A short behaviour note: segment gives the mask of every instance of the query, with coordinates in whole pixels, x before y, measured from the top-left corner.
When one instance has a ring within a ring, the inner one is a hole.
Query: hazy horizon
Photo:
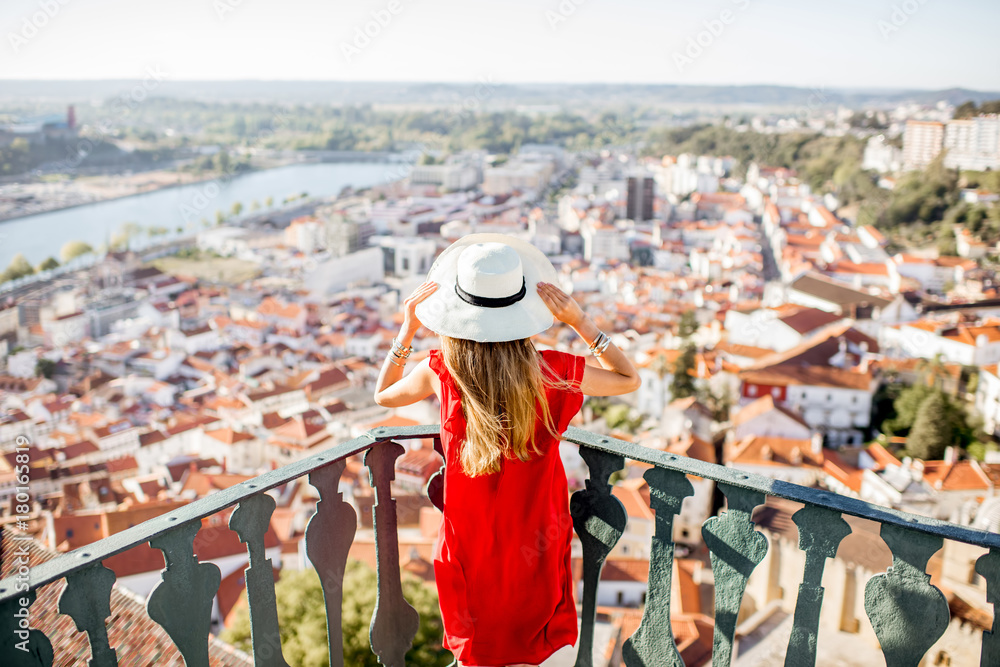
[[[632,83],[654,85],[762,85],[836,89],[1000,90],[1000,70],[994,32],[1000,21],[1000,3],[983,0],[957,0],[949,4],[912,0],[873,3],[853,0],[818,6],[784,0],[722,0],[711,4],[653,3],[647,0],[622,0],[614,4],[593,0],[486,0],[472,4],[451,0],[372,0],[343,6],[311,0],[264,4],[256,0],[177,0],[171,3],[132,3],[125,0],[7,0],[0,11],[5,44],[0,49],[0,80],[135,80],[149,66],[161,68],[175,81],[277,81],[495,83],[530,84]]]

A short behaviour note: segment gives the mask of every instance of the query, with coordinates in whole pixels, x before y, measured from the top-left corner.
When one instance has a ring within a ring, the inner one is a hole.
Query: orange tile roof
[[[726,463],[739,463],[757,465],[782,465],[798,467],[806,466],[821,467],[824,460],[824,455],[822,450],[818,453],[812,452],[812,441],[808,439],[795,439],[752,435],[730,446]]]
[[[625,508],[627,515],[631,518],[647,519],[651,521],[656,517],[648,502],[638,490],[616,485],[612,490],[614,496],[620,500]]]
[[[943,461],[924,461],[923,480],[939,491],[987,491],[993,489],[991,480],[975,461],[965,460],[952,463]]]
[[[732,425],[735,427],[746,423],[762,415],[775,410],[783,414],[798,423],[808,428],[810,428],[801,416],[791,411],[776,404],[772,395],[768,394],[751,402],[739,410],[732,419]]]

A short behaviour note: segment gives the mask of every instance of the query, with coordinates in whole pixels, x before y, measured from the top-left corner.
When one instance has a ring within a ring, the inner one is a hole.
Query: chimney
[[[944,462],[950,465],[954,465],[958,460],[958,455],[957,448],[953,446],[948,446],[945,450],[943,458]]]
[[[814,455],[818,455],[822,453],[823,445],[823,437],[822,433],[818,432],[814,432],[811,437],[811,450]]]

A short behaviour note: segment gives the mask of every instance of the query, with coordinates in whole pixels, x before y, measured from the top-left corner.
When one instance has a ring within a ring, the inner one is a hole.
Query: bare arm
[[[626,394],[635,391],[642,383],[637,371],[633,365],[617,346],[611,343],[599,358],[595,358],[601,367],[596,367],[589,364],[585,366],[581,387],[582,393],[589,396],[610,396]],[[582,310],[573,298],[554,285],[541,282],[538,287],[539,294],[556,318],[572,327],[589,347],[598,336],[599,330],[593,322]]]
[[[404,370],[403,366],[404,362],[397,360],[390,352],[385,359],[378,378],[374,399],[377,404],[384,407],[399,407],[415,403],[434,394],[436,377],[427,359],[418,364],[407,377],[403,377]],[[408,348],[421,324],[414,314],[414,307],[429,296],[437,287],[436,283],[426,282],[416,289],[404,302],[404,320],[397,338],[401,345]]]

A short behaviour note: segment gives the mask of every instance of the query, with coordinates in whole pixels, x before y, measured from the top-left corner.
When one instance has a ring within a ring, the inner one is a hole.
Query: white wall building
[[[984,115],[972,118],[952,120],[947,123],[944,135],[944,148],[946,152],[944,163],[945,167],[976,171],[995,170],[1000,168],[1000,117],[996,114]]]
[[[906,170],[922,169],[937,157],[944,145],[945,126],[943,122],[931,121],[909,120],[906,124],[904,133],[903,166]]]

